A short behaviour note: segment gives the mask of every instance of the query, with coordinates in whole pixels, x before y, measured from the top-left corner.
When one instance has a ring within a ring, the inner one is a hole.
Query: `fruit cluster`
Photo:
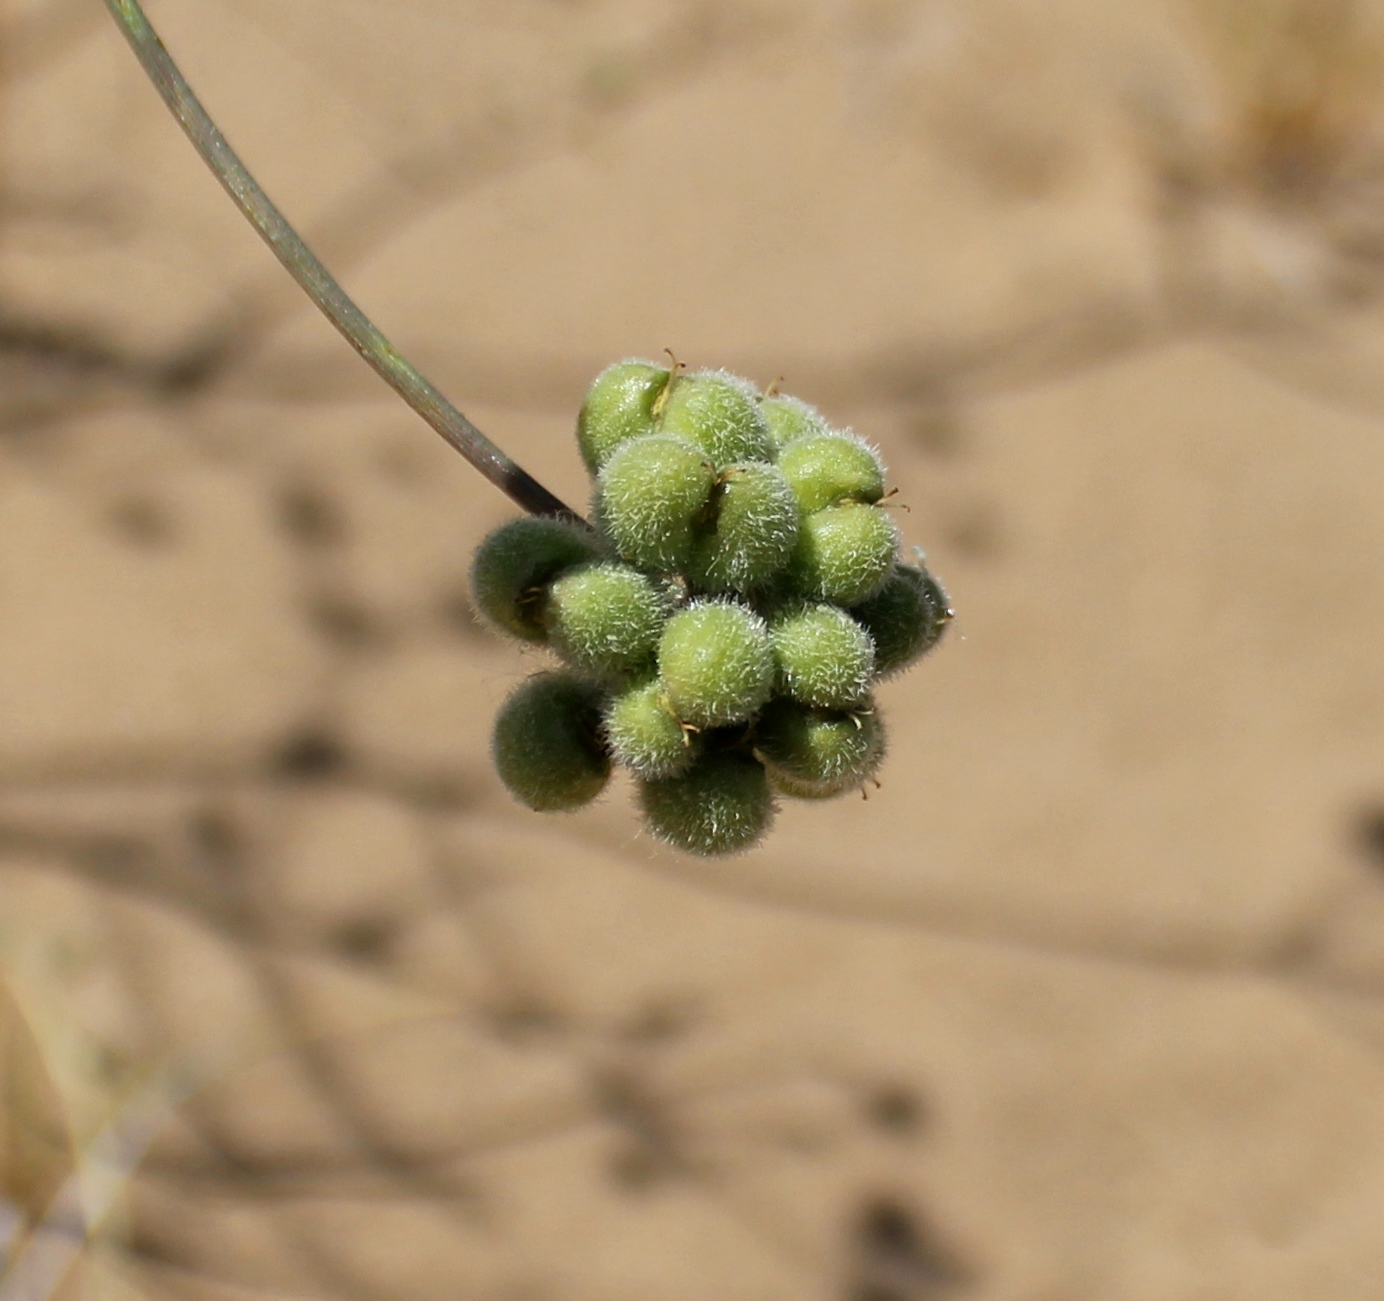
[[[480,544],[472,567],[473,596],[480,611],[508,635],[552,648],[567,667],[530,678],[511,695],[496,720],[492,752],[500,777],[519,802],[540,811],[575,809],[599,795],[617,761],[635,774],[644,817],[653,835],[687,852],[713,856],[747,849],[761,838],[773,818],[776,794],[808,799],[831,799],[872,779],[883,757],[886,735],[869,690],[876,681],[905,668],[937,643],[951,614],[945,593],[922,565],[900,563],[898,527],[885,508],[884,470],[874,449],[850,433],[833,430],[811,406],[791,397],[765,394],[726,372],[687,373],[642,361],[623,361],[601,373],[584,399],[577,430],[581,453],[595,481],[594,530],[556,519],[525,517],[504,524]]]

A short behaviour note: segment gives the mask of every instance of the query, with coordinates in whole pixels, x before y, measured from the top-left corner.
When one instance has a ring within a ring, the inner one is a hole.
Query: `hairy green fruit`
[[[851,608],[850,613],[868,632],[876,645],[876,676],[883,677],[902,671],[938,645],[953,615],[948,597],[939,583],[924,567],[900,563],[896,565],[881,587],[865,601]]]
[[[768,630],[763,620],[749,608],[729,601],[698,602],[673,616],[665,627],[658,653],[660,677],[670,704],[680,720],[699,728],[722,726],[749,720],[769,698],[774,684],[775,668]]]
[[[521,639],[542,644],[549,636],[542,615],[548,587],[554,579],[568,570],[593,560],[600,554],[597,539],[587,530],[548,518],[523,517],[501,525],[484,539],[474,555],[471,573],[471,591],[476,608],[502,630]]]
[[[717,856],[746,851],[759,841],[772,823],[775,807],[763,765],[751,757],[730,749],[705,753],[684,776],[642,781],[639,792],[640,803],[652,835],[680,850],[703,856]]]
[[[572,666],[601,678],[618,678],[653,672],[661,631],[671,608],[667,597],[652,580],[638,570],[617,562],[587,564],[565,574],[550,586],[545,614],[551,646]]]
[[[865,695],[875,671],[875,650],[869,635],[860,624],[835,605],[816,604],[791,607],[771,619],[770,630],[780,687],[791,699],[822,708],[845,709],[858,703]]]
[[[502,781],[516,799],[534,811],[564,811],[579,808],[597,797],[610,777],[611,763],[600,742],[600,691],[594,685],[566,672],[551,672],[532,677],[510,694],[496,720],[492,741],[492,756]]]
[[[871,700],[854,711],[823,710],[782,699],[770,703],[755,726],[755,746],[769,767],[771,779],[784,793],[800,798],[830,798],[860,785],[874,775],[885,753],[885,732]]]
[[[795,588],[806,597],[847,605],[861,602],[880,586],[894,565],[899,539],[897,527],[884,509],[855,502],[823,508],[805,517],[801,523],[798,543],[788,569]]]
[[[692,571],[699,584],[711,591],[744,593],[761,584],[785,567],[797,541],[800,514],[792,490],[778,469],[767,463],[750,462],[727,467],[711,500],[715,517],[712,531],[697,540]]]
[[[785,395],[764,398],[760,408],[769,431],[770,440],[775,453],[780,453],[794,440],[807,435],[829,433],[829,425],[815,408],[800,399]]]
[[[824,507],[847,501],[874,504],[884,496],[884,470],[877,454],[862,440],[848,434],[828,433],[801,437],[783,450],[778,463],[798,499],[804,513],[812,513]]]
[[[614,757],[641,777],[659,779],[677,776],[687,771],[699,753],[700,745],[696,737],[683,728],[669,704],[661,681],[655,679],[628,690],[611,700],[605,712],[605,734]]]
[[[770,459],[772,448],[767,425],[760,409],[758,395],[751,384],[725,372],[701,372],[673,379],[660,419],[660,432],[681,437],[701,448],[718,469],[737,462]]]
[[[683,439],[667,435],[650,435],[627,442],[607,461],[598,481],[598,515],[601,526],[621,556],[647,570],[664,573],[684,571],[692,557],[697,528],[706,513],[717,478],[703,451]]]
[[[494,725],[493,758],[502,780],[518,800],[538,811],[575,809],[597,797],[617,762],[634,774],[645,819],[653,836],[692,854],[737,853],[757,843],[775,817],[777,795],[822,801],[862,788],[884,756],[885,738],[869,692],[873,682],[912,663],[938,641],[951,614],[945,593],[921,565],[899,563],[899,529],[883,507],[885,475],[876,451],[849,432],[834,432],[816,409],[793,397],[763,395],[752,384],[721,371],[689,374],[637,359],[610,366],[590,387],[577,424],[581,453],[594,478],[594,531],[546,518],[515,520],[484,539],[472,568],[480,612],[518,638],[548,643],[568,667],[524,682],[505,702]],[[540,493],[532,509],[555,510]]]
[[[631,439],[655,432],[655,406],[669,383],[671,372],[650,362],[631,359],[614,364],[600,374],[589,389],[578,417],[577,436],[580,452],[590,473],[597,473],[617,448]]]

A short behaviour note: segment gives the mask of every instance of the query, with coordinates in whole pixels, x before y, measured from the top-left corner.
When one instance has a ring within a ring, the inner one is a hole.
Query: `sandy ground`
[[[640,833],[625,788],[577,816],[543,819],[512,806],[487,763],[488,722],[505,691],[541,663],[481,631],[466,605],[468,550],[513,509],[381,388],[289,286],[166,117],[96,0],[7,5],[0,291],[0,1011],[0,1233],[15,1267],[0,1296],[178,1297],[463,1298],[510,1301],[1375,1301],[1384,1291],[1384,397],[1375,126],[1384,102],[1380,12],[1342,4],[731,0],[156,0],[150,12],[235,144],[367,308],[474,419],[564,497],[587,499],[570,425],[588,378],[614,357],[662,352],[785,384],[881,445],[909,512],[901,523],[950,587],[959,618],[938,655],[883,692],[894,752],[870,801],[785,808],[772,838],[747,857],[705,864],[661,850]]]

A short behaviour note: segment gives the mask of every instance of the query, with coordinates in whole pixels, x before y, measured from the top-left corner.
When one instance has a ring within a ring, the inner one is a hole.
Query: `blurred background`
[[[204,0],[150,0],[150,17],[250,167],[384,329],[474,420],[566,499],[586,500],[572,420],[589,378],[616,357],[662,353],[774,381],[878,443],[958,618],[939,652],[883,693],[894,752],[870,801],[788,807],[761,850],[710,864],[661,850],[640,831],[625,788],[578,816],[539,818],[510,804],[487,762],[488,723],[502,695],[541,664],[478,627],[464,586],[470,548],[513,509],[378,384],[280,272],[167,116],[99,0],[6,0],[0,36],[0,1253],[0,1299],[441,1301],[1378,1301],[1384,1280],[1384,4],[1374,0]]]

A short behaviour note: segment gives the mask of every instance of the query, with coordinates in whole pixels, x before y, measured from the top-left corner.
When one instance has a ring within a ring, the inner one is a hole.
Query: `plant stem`
[[[566,517],[581,523],[580,517],[491,442],[394,348],[382,333],[357,306],[266,195],[223,136],[171,58],[137,0],[106,0],[107,6],[160,95],[214,175],[302,289],[362,357],[415,411],[480,473],[526,511],[534,515]]]

